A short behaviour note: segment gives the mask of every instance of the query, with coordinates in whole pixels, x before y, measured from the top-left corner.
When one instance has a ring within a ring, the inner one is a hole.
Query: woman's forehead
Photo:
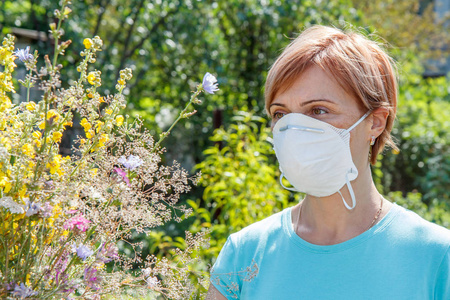
[[[358,100],[351,94],[341,86],[331,73],[317,66],[313,66],[308,68],[289,85],[279,89],[274,98],[271,104],[276,103],[281,103],[302,106],[310,103],[316,100],[325,100],[331,104],[356,106],[360,105]]]

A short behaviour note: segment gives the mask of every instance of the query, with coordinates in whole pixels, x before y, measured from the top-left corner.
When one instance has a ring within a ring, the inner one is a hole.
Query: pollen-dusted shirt
[[[417,299],[450,300],[450,230],[424,220],[413,212],[394,204],[384,218],[370,229],[358,236],[340,244],[325,246],[311,244],[299,237],[294,231],[291,221],[291,207],[268,218],[249,226],[237,233],[231,235],[221,251],[211,273],[211,283],[228,299],[272,299],[276,300],[309,299],[319,300],[324,299],[342,300],[357,299],[383,299],[408,300]]]

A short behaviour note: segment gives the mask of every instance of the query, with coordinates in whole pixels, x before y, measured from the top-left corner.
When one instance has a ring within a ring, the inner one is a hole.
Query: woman
[[[424,220],[414,213],[388,201],[377,190],[372,180],[370,167],[386,144],[395,148],[390,135],[396,113],[397,97],[397,83],[391,59],[376,43],[359,34],[322,26],[315,26],[305,31],[286,48],[269,71],[265,88],[266,108],[273,121],[274,147],[282,174],[293,187],[287,189],[306,193],[305,199],[300,203],[229,236],[211,272],[211,285],[208,294],[209,299],[445,299],[450,299],[450,231]]]

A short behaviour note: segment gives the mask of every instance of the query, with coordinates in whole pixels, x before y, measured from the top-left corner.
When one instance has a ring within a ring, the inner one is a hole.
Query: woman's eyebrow
[[[272,103],[271,105],[270,103],[269,109],[273,106],[278,106],[285,107],[287,106],[281,103]]]
[[[317,102],[327,102],[333,104],[335,104],[335,102],[331,100],[327,99],[311,99],[313,100],[309,100],[300,104],[301,107]]]

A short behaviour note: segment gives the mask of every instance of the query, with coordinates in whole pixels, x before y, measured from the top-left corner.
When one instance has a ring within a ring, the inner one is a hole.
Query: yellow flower
[[[29,102],[26,104],[26,108],[30,111],[34,111],[36,109],[36,105],[35,102]]]
[[[90,123],[88,122],[86,118],[83,118],[80,123],[80,125],[84,127],[85,131],[88,131],[92,127]]]
[[[113,110],[109,108],[106,108],[105,110],[105,114],[111,115],[113,112]]]
[[[121,115],[117,115],[115,121],[116,119],[117,126],[119,126],[123,125],[124,119],[125,118]]]
[[[54,142],[59,143],[57,142],[61,142],[61,139],[63,134],[60,132],[53,132],[52,134],[52,138]]]
[[[66,16],[72,12],[72,11],[69,7],[65,7],[63,13],[65,16]]]
[[[80,144],[82,145],[86,143],[86,139],[80,139]]]
[[[0,187],[3,187],[3,193],[8,193],[11,189],[12,185],[8,177],[4,173],[0,171]]]
[[[47,113],[47,120],[49,120],[53,118],[54,118],[55,123],[56,122],[58,121],[60,116],[59,113],[54,110],[49,110]]]
[[[29,171],[31,169],[36,165],[34,161],[30,160],[28,162]]]
[[[91,39],[89,38],[85,38],[83,42],[83,46],[84,45],[86,49],[90,49],[93,45],[93,43]]]
[[[87,77],[88,82],[92,85],[96,84],[95,83],[96,77],[96,73],[94,72],[90,72]]]
[[[22,146],[22,152],[29,157],[33,157],[34,153],[34,148],[31,144],[27,143]]]
[[[60,168],[61,159],[61,155],[55,155],[52,162],[47,163],[46,167],[50,169],[50,173],[53,174],[57,173],[62,176],[63,172]]]
[[[400,152],[400,150],[396,149],[392,149],[392,153],[395,155],[398,155]]]
[[[5,130],[6,128],[7,123],[6,125],[6,119],[2,119],[0,122],[0,130]]]
[[[96,127],[96,132],[98,133],[101,129],[101,128],[104,124],[105,123],[101,121],[97,121],[97,123],[95,127]]]
[[[99,145],[100,147],[104,146],[104,143],[108,141],[109,141],[109,136],[106,134],[102,134],[100,137],[99,141]]]
[[[100,97],[99,100],[100,103],[105,103],[105,101],[103,97]]]
[[[86,137],[89,139],[91,139],[93,136],[94,138],[95,132],[92,130],[90,130],[86,132]]]
[[[41,122],[38,124],[38,126],[39,128],[43,130],[45,129],[45,121]]]
[[[67,129],[64,127],[72,127],[73,126],[73,122],[64,122],[63,125],[64,129]]]
[[[90,84],[97,87],[101,85],[101,72],[97,70],[98,71],[93,71],[88,74],[87,79]],[[90,96],[91,99],[94,96]]]
[[[61,215],[62,210],[60,206],[58,205],[60,204],[57,204],[53,206],[53,211],[52,209],[53,214],[53,218],[55,218],[59,217],[60,213]]]
[[[32,135],[35,139],[40,139],[42,136],[41,132],[39,131],[34,131]]]

